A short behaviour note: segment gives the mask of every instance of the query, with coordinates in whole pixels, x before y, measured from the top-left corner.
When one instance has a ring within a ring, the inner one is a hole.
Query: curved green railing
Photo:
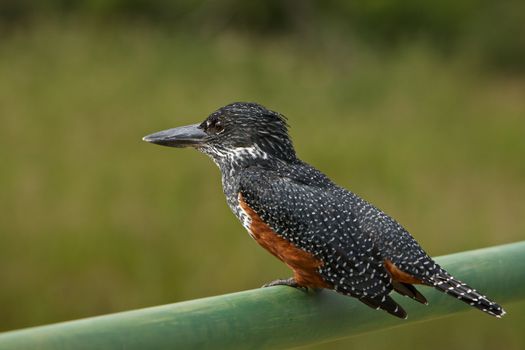
[[[431,305],[425,306],[401,297],[396,297],[407,311],[409,316],[408,320],[400,320],[381,311],[374,311],[356,300],[327,291],[317,292],[305,292],[287,287],[279,286],[270,288],[259,289],[102,316],[8,332],[0,334],[0,349],[189,349],[282,348],[317,343],[346,337],[369,331],[407,324],[416,321],[427,320],[473,309],[458,300],[429,288],[420,287]],[[454,254],[437,258],[439,263],[457,277],[469,283],[503,305],[525,298],[525,241],[516,243]],[[491,317],[478,311],[471,311],[479,313],[479,317]]]

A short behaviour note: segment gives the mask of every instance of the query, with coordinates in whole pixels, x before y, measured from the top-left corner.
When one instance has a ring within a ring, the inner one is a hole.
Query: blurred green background
[[[141,137],[153,131],[200,121],[217,108],[233,101],[256,101],[288,116],[298,153],[306,161],[323,170],[339,184],[353,190],[397,218],[433,256],[522,240],[525,232],[525,3],[521,1],[490,2],[477,0],[429,2],[405,1],[348,2],[344,1],[176,1],[1,1],[0,7],[0,331],[250,289],[289,273],[288,269],[253,242],[227,208],[220,184],[219,171],[208,158],[194,151],[156,147],[142,142]],[[524,349],[525,303],[505,305],[509,315],[498,321],[475,311],[459,316],[365,335],[312,348],[431,349]]]

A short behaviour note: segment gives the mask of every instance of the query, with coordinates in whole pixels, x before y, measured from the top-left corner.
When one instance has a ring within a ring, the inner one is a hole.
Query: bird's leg
[[[282,285],[288,286],[299,289],[305,290],[309,289],[305,286],[299,285],[296,280],[292,277],[293,278],[283,279],[278,279],[263,285],[262,287],[264,288],[273,286]]]
[[[278,279],[271,282],[267,283],[262,286],[263,288],[268,287],[280,285],[284,285],[292,287],[298,287],[298,285],[295,279],[292,277],[293,278],[283,279]]]

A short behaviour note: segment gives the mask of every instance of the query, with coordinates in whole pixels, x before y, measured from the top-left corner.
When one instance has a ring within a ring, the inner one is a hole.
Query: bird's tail
[[[445,271],[443,269],[431,278],[431,283],[436,289],[453,296],[462,301],[476,308],[493,316],[500,318],[506,313],[502,307],[496,303],[490,300],[485,296],[481,294],[471,287],[464,283],[456,279]]]
[[[407,314],[405,310],[398,304],[389,296],[385,295],[386,296],[368,297],[363,297],[359,298],[360,301],[372,308],[377,309],[382,309],[390,314],[403,319],[407,319]]]

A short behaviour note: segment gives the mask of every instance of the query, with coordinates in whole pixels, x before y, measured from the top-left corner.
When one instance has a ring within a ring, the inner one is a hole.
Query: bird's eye
[[[222,133],[224,131],[224,127],[220,121],[216,122],[218,123],[215,123],[214,129],[215,127],[215,133],[218,134]]]
[[[211,121],[207,121],[205,127],[205,131],[210,134],[219,134],[223,132],[224,131],[224,127],[221,122],[220,120],[213,120]]]

